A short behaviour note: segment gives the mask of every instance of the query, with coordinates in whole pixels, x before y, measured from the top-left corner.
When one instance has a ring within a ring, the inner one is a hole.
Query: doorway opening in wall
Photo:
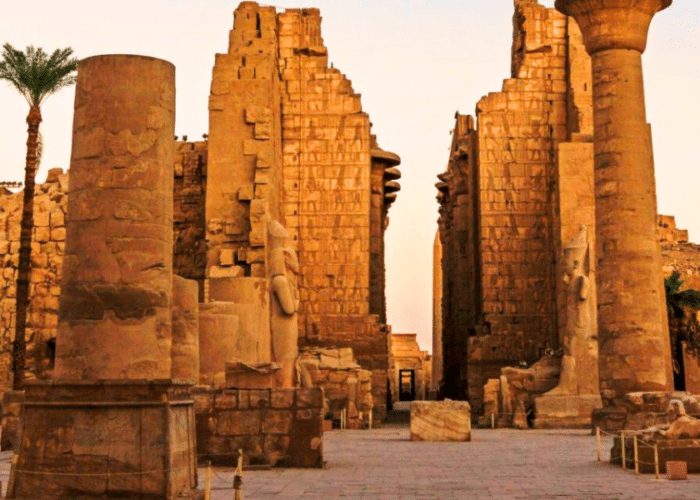
[[[399,401],[414,401],[416,396],[415,385],[415,370],[407,369],[399,370]]]

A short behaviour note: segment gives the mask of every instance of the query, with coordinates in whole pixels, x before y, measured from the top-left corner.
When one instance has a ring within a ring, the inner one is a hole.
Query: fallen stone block
[[[411,441],[471,441],[471,410],[469,402],[446,400],[444,401],[418,401],[411,404],[410,421]]]

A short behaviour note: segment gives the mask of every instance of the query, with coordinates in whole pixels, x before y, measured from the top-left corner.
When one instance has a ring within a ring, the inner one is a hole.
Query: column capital
[[[582,32],[587,52],[592,55],[600,51],[614,49],[627,49],[636,50],[643,54],[646,47],[648,30],[652,19],[655,14],[671,5],[672,0],[556,0],[555,5],[556,9],[576,20]]]

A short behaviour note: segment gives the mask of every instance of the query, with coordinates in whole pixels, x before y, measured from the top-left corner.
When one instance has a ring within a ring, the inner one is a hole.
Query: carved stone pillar
[[[12,483],[8,486],[8,498],[39,500],[71,498],[197,498],[194,407],[188,382],[172,382],[172,202],[175,102],[175,68],[167,61],[128,54],[91,57],[80,62],[76,92],[66,243],[54,382],[28,382]]]
[[[575,19],[581,29],[586,49],[592,58],[593,75],[597,280],[601,391],[605,400],[618,399],[627,393],[637,391],[663,391],[672,389],[672,369],[660,253],[655,231],[657,207],[651,132],[646,119],[641,57],[646,45],[648,28],[654,14],[670,5],[672,0],[557,0],[555,8]]]

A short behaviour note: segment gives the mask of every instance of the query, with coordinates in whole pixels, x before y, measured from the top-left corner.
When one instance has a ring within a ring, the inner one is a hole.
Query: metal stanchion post
[[[7,494],[13,494],[16,476],[16,470],[19,456],[17,454],[13,454],[10,475],[8,479]]]
[[[600,462],[602,461],[602,456],[601,439],[600,428],[598,425],[596,428],[597,455],[597,461]]]
[[[494,429],[495,429],[495,416],[493,412],[491,415],[491,428]]]
[[[233,479],[234,500],[243,500],[242,484],[243,458],[243,450],[239,449],[238,465]]]
[[[204,500],[211,500],[211,462],[207,462],[207,466],[205,474],[205,483]]]
[[[373,410],[370,410],[368,413],[368,417],[369,429],[372,429],[373,425]]]
[[[655,470],[655,477],[658,481],[660,479],[659,468],[658,444],[654,444],[654,450]]]
[[[622,464],[622,469],[626,471],[626,463],[625,442],[625,431],[621,431],[620,435],[621,441]]]
[[[633,438],[634,452],[635,474],[638,475],[639,473],[638,449],[638,438],[636,434],[634,434]]]

